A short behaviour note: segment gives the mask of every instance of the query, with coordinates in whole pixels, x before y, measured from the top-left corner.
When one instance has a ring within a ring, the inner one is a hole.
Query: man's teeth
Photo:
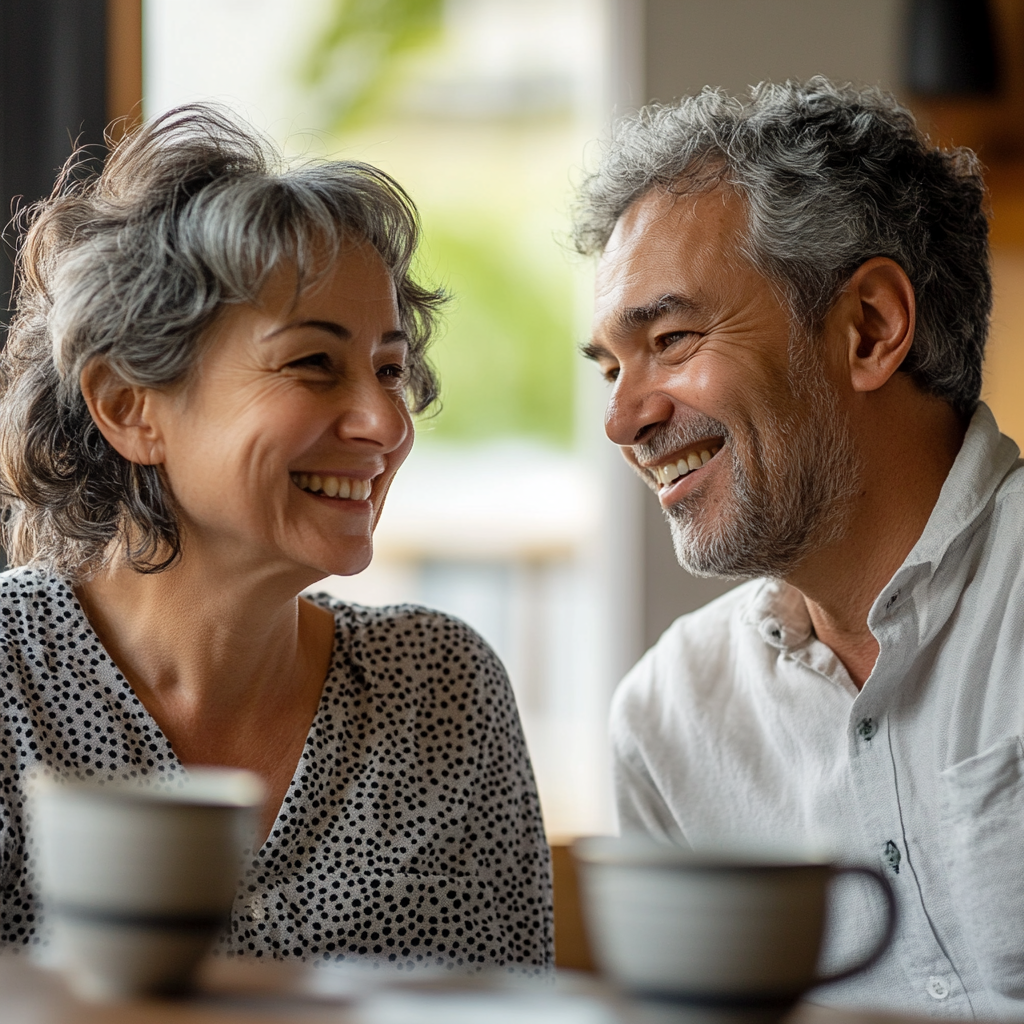
[[[671,483],[675,480],[686,475],[693,470],[698,469],[709,461],[720,449],[720,445],[698,452],[694,452],[676,462],[656,467],[651,467],[651,471],[660,485],[664,486]]]
[[[291,479],[299,488],[316,493],[322,493],[327,496],[355,500],[365,500],[370,497],[372,486],[372,481],[337,476],[300,473],[291,473]]]

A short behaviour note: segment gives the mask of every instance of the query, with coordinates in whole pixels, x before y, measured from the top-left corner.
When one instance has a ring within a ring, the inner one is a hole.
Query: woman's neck
[[[194,571],[186,557],[169,570],[147,576],[122,565],[105,570],[75,589],[82,605],[101,642],[184,763],[229,764],[267,772],[304,739],[316,709],[333,650],[334,616],[282,588],[280,581]]]
[[[221,765],[248,769],[262,776],[267,786],[267,799],[256,840],[260,845],[269,834],[287,792],[318,707],[333,653],[334,621],[332,614],[302,599],[278,579],[223,571],[198,571],[185,556],[169,570],[148,576],[122,565],[108,569],[76,588],[76,593],[98,637],[183,764]]]

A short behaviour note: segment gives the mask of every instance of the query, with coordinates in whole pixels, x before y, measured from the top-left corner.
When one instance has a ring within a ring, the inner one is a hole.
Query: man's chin
[[[680,566],[695,577],[741,580],[780,575],[780,567],[771,558],[759,557],[754,545],[747,539],[720,533],[710,536],[706,533],[699,533],[692,522],[682,522],[669,510],[668,518],[676,557]]]

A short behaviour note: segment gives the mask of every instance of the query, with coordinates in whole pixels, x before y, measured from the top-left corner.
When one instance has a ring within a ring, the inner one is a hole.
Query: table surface
[[[146,999],[120,1003],[94,1004],[79,1000],[69,992],[59,974],[35,966],[27,956],[0,955],[0,1023],[5,1024],[247,1024],[356,1024],[350,1001],[329,992],[314,992],[308,981],[322,972],[301,965],[258,961],[212,961],[205,971],[200,993],[184,999]],[[926,1018],[827,1008],[804,1002],[792,1012],[783,1024],[921,1024]],[[582,987],[595,985],[584,977]]]

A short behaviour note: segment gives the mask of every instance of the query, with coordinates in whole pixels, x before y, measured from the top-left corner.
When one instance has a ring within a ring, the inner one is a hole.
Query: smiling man
[[[622,683],[614,702],[612,726],[621,827],[699,848],[758,845],[830,852],[843,861],[882,865],[896,891],[902,918],[895,943],[873,970],[818,995],[824,1000],[953,1016],[1019,1016],[1024,1008],[1024,766],[1024,475],[1015,443],[1002,436],[979,394],[991,296],[983,182],[973,154],[935,150],[891,97],[815,81],[757,88],[745,104],[710,90],[673,106],[648,108],[617,127],[601,166],[584,185],[575,236],[581,252],[599,254],[594,332],[586,351],[609,383],[606,432],[660,500],[681,566],[696,574],[750,580],[703,609],[676,621]],[[861,890],[837,893],[828,958],[835,967],[870,945],[879,917]]]

